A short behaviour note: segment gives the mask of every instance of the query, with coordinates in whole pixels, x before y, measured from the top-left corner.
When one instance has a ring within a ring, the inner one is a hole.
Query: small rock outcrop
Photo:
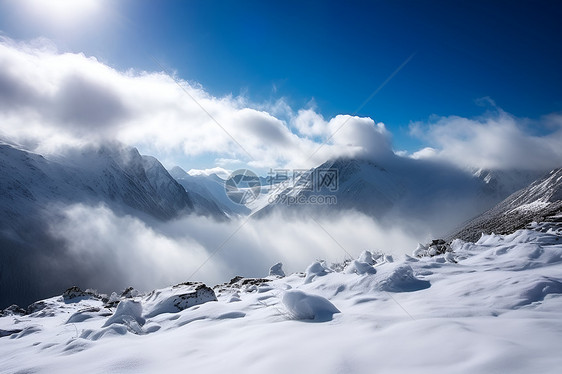
[[[13,316],[15,315],[22,316],[26,314],[26,310],[14,304],[3,310],[0,310],[0,317],[7,316]]]
[[[176,313],[191,307],[212,301],[217,301],[215,293],[213,290],[204,284],[201,283],[196,285],[188,285],[181,287],[173,287],[169,292],[161,291],[148,297],[148,301],[146,304],[146,312],[145,317],[150,318],[163,313]]]
[[[413,256],[418,258],[425,257],[431,257],[435,256],[442,255],[448,252],[452,252],[452,250],[449,243],[442,239],[434,239],[430,244],[426,245],[419,244],[415,251],[413,252]]]

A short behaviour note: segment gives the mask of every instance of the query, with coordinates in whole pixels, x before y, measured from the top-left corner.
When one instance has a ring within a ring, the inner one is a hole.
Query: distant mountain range
[[[136,149],[104,146],[73,151],[63,156],[54,156],[48,159],[40,155],[5,144],[0,144],[0,155],[2,163],[0,165],[0,191],[3,197],[0,201],[0,208],[5,215],[14,215],[21,211],[35,210],[55,203],[71,203],[75,202],[96,203],[103,202],[115,209],[135,210],[160,219],[169,219],[194,210],[194,204],[188,193],[171,177],[163,166],[153,157],[141,156]]]
[[[207,206],[209,211],[216,212],[215,215],[225,214],[228,216],[250,215],[251,209],[243,205],[237,204],[228,197],[225,191],[225,180],[215,174],[207,175],[190,175],[178,165],[169,170],[170,175],[191,194],[192,198],[199,203],[200,206]]]
[[[355,159],[340,159],[329,161],[304,173],[291,184],[271,182],[261,177],[262,193],[257,200],[241,206],[230,200],[225,191],[225,180],[217,175],[191,175],[179,167],[166,170],[155,157],[140,155],[136,149],[115,143],[78,148],[56,155],[42,156],[15,144],[0,141],[0,305],[7,299],[11,303],[23,304],[58,292],[69,285],[69,279],[89,279],[95,276],[87,265],[69,257],[68,244],[48,230],[52,223],[60,220],[61,208],[75,204],[94,206],[102,204],[118,215],[131,215],[148,224],[168,221],[187,215],[202,215],[221,222],[245,215],[257,219],[273,214],[304,216],[311,214],[337,214],[348,211],[357,211],[379,220],[401,225],[426,225],[442,232],[450,232],[462,222],[487,210],[510,194],[507,199],[455,232],[454,236],[469,240],[477,240],[481,232],[505,233],[552,214],[562,208],[562,170],[557,170],[517,192],[513,192],[529,184],[537,175],[532,172],[480,170],[470,173],[440,164],[395,156],[377,160]],[[335,204],[310,204],[310,197],[333,196],[338,200]],[[290,196],[306,203],[287,204],[275,199],[279,196]]]

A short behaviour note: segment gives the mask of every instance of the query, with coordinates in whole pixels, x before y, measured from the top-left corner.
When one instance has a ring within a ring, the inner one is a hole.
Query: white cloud
[[[363,118],[354,116],[338,115],[329,122],[330,131],[333,135],[332,139],[337,144],[345,145],[351,149],[354,149],[357,154],[362,154],[366,156],[377,157],[386,156],[392,154],[391,141],[391,135],[387,130],[384,124],[380,122],[376,124],[371,118]]]
[[[130,71],[120,72],[94,58],[78,54],[57,52],[50,44],[48,48],[39,43],[31,44],[16,43],[7,39],[0,39],[0,136],[31,146],[42,152],[51,152],[64,145],[100,141],[107,138],[116,139],[129,145],[138,146],[160,158],[169,160],[174,153],[192,156],[211,154],[216,158],[242,160],[254,167],[313,167],[330,158],[361,153],[372,153],[373,149],[390,148],[389,135],[382,124],[377,124],[369,118],[338,116],[328,121],[312,110],[300,110],[296,114],[282,99],[271,105],[256,105],[252,108],[244,97],[213,97],[201,87],[182,80],[176,81],[163,73]],[[342,122],[347,122],[343,128],[329,140],[330,135]],[[316,149],[325,141],[329,142],[314,154]],[[295,134],[290,128],[298,128]]]
[[[329,135],[329,129],[328,122],[324,119],[322,115],[318,114],[315,110],[311,109],[301,109],[293,120],[293,124],[300,134],[311,137],[320,136],[324,136]]]
[[[187,236],[179,238],[167,237],[137,218],[130,216],[119,216],[104,206],[92,207],[80,204],[65,207],[62,211],[63,220],[51,222],[50,232],[58,239],[63,239],[67,246],[66,261],[74,263],[78,269],[96,269],[93,279],[80,279],[80,283],[107,291],[118,290],[131,285],[141,289],[151,289],[181,282],[192,273],[207,259],[208,253],[199,243]],[[208,279],[216,279],[226,270],[220,268],[221,263],[207,269]]]
[[[327,119],[317,112],[312,102],[307,109],[294,110],[282,99],[272,103],[252,104],[243,96],[213,97],[199,85],[180,80],[176,81],[165,74],[156,72],[118,71],[94,58],[79,54],[58,52],[49,41],[42,40],[19,44],[3,37],[0,41],[0,137],[17,142],[42,153],[56,152],[59,147],[113,139],[134,146],[169,163],[176,159],[216,159],[218,165],[227,168],[247,166],[264,170],[271,168],[306,168],[316,166],[330,158],[359,156],[382,157],[392,154],[391,135],[384,125],[369,118],[340,115]],[[431,117],[429,123],[412,123],[410,133],[425,140],[429,147],[414,153],[411,157],[445,161],[464,168],[498,168],[547,169],[562,165],[562,115],[556,114],[544,117],[538,123],[516,118],[495,107],[489,98],[493,111],[480,118],[472,119],[457,117]],[[546,135],[532,135],[535,124],[543,128],[539,133]]]
[[[410,124],[410,131],[412,135],[422,138],[433,146],[421,150],[413,154],[413,158],[433,159],[449,162],[464,168],[511,169],[542,170],[557,168],[562,166],[562,115],[554,114],[544,117],[537,121],[532,121],[518,118],[505,112],[499,108],[479,118],[471,119],[456,116],[442,117],[434,117],[430,123],[422,123],[418,122]]]
[[[316,218],[317,222],[305,218],[288,220],[284,217],[272,215],[258,220],[233,219],[229,222],[218,222],[204,217],[190,216],[169,222],[148,224],[135,217],[117,215],[105,206],[94,207],[78,204],[61,208],[62,219],[52,220],[50,231],[58,239],[63,241],[65,248],[64,263],[72,263],[78,269],[89,269],[72,276],[67,282],[76,282],[84,287],[97,288],[105,292],[122,289],[130,285],[145,291],[185,281],[203,281],[212,285],[227,281],[236,275],[260,277],[266,276],[270,266],[279,261],[283,262],[286,271],[290,273],[303,270],[316,259],[338,262],[349,256],[346,252],[355,257],[364,249],[398,255],[411,252],[417,244],[412,235],[399,225],[385,226],[362,214],[351,212],[334,216]]]
[[[437,156],[437,152],[436,149],[430,147],[426,147],[424,148],[415,152],[411,155],[411,158],[416,159],[428,159],[433,158]]]
[[[232,172],[232,170],[227,170],[221,167],[213,167],[215,168],[199,169],[191,169],[186,172],[190,175],[195,176],[208,176],[214,174],[215,174],[224,179],[228,178],[229,176]]]

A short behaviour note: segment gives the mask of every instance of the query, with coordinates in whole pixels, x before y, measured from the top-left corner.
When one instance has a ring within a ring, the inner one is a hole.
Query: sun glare
[[[20,2],[25,8],[25,13],[30,16],[35,20],[58,28],[65,28],[76,25],[91,19],[91,17],[98,15],[103,7],[104,0],[24,0]]]

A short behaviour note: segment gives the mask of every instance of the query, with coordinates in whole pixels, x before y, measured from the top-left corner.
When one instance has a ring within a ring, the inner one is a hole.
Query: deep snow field
[[[434,256],[394,258],[364,251],[359,259],[343,264],[313,263],[302,273],[281,277],[272,275],[263,280],[237,278],[230,284],[214,287],[214,292],[200,284],[184,284],[143,294],[130,291],[121,296],[113,295],[108,300],[74,291],[36,303],[31,314],[12,314],[0,318],[0,373],[372,373],[560,373],[562,363],[562,228],[551,224],[532,224],[529,228],[506,236],[485,235],[475,244],[455,240],[451,245],[452,252]],[[420,247],[414,253],[424,255],[434,251]],[[282,274],[278,266],[272,272]]]

